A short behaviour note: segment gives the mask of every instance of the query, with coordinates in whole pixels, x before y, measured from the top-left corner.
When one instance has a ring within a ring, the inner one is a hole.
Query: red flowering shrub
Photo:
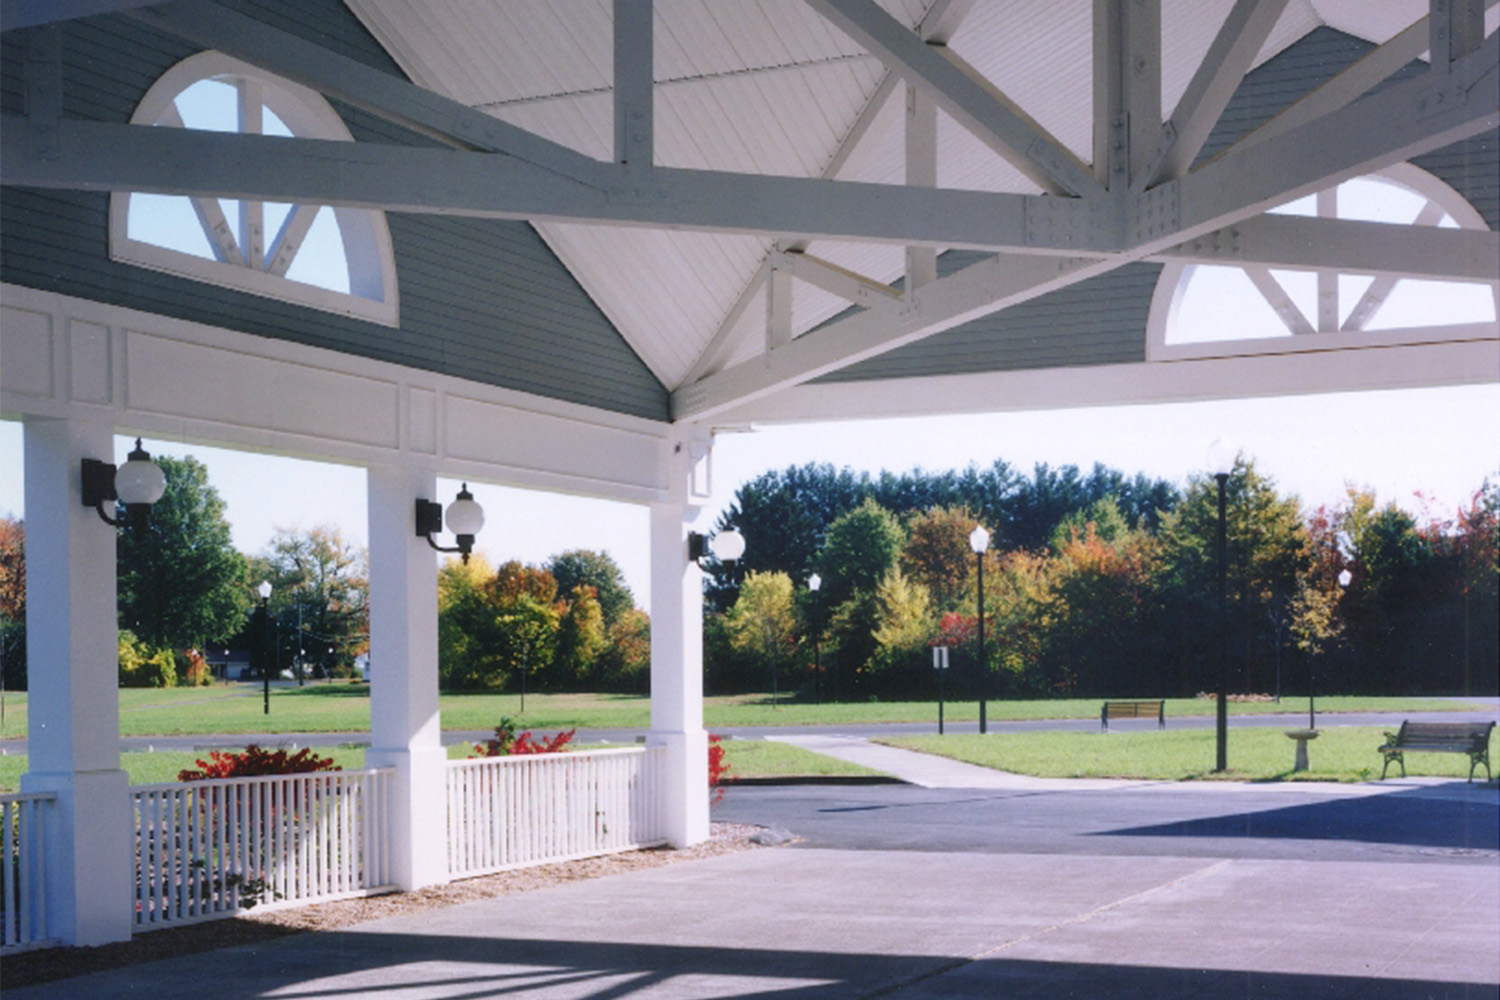
[[[196,760],[200,770],[186,769],[179,772],[178,781],[193,781],[210,779],[304,773],[342,770],[332,759],[314,755],[310,748],[304,748],[293,754],[284,749],[269,751],[250,743],[242,753],[226,751],[210,751],[210,761]]]
[[[495,729],[496,736],[482,745],[476,744],[470,759],[514,755],[526,755],[562,752],[576,733],[576,728],[560,732],[551,738],[535,739],[529,731],[517,735],[514,721],[508,717],[503,717]]]
[[[723,784],[728,780],[726,776],[731,767],[725,760],[725,750],[720,744],[726,738],[721,735],[709,734],[708,759],[709,786],[713,791],[710,800],[711,805],[719,803],[724,797]]]

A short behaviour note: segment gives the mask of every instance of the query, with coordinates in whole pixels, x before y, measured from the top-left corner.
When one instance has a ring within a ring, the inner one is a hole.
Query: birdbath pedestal
[[[1314,729],[1285,730],[1285,735],[1296,742],[1295,758],[1293,772],[1305,771],[1309,769],[1309,762],[1307,745],[1310,740],[1315,739],[1320,735],[1319,731]]]

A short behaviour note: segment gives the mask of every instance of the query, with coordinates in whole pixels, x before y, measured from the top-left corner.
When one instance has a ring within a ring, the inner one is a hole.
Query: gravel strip
[[[268,911],[250,911],[231,918],[136,934],[130,941],[94,947],[45,949],[7,956],[0,971],[0,985],[16,987],[221,948],[261,942],[299,933],[334,930],[373,920],[471,901],[532,891],[571,882],[717,856],[763,846],[751,839],[764,828],[744,824],[712,823],[710,840],[685,850],[655,848],[513,870],[404,893],[397,893]]]

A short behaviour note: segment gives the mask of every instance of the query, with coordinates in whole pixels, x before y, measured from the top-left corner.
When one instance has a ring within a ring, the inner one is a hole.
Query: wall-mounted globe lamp
[[[95,508],[102,520],[114,527],[124,523],[125,518],[115,519],[105,513],[104,504],[113,500],[126,505],[126,516],[133,527],[142,528],[147,525],[151,506],[161,499],[166,485],[164,473],[142,446],[141,439],[137,438],[135,449],[130,452],[125,463],[117,469],[114,464],[92,459],[82,459],[82,505]]]
[[[744,536],[734,529],[730,528],[715,535],[711,540],[705,535],[694,532],[689,534],[689,559],[698,563],[709,551],[722,563],[731,564],[739,560],[744,554],[746,547]]]
[[[439,546],[432,536],[442,530],[444,521],[444,512],[440,503],[420,498],[416,499],[416,535],[427,540],[435,551],[461,554],[462,561],[466,564],[473,549],[475,537],[484,524],[484,509],[474,500],[465,483],[446,511],[446,523],[449,530],[454,533],[457,545],[451,547]]]

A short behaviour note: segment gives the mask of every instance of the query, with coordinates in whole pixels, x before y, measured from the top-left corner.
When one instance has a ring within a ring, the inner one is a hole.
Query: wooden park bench
[[[1467,754],[1470,759],[1469,781],[1471,781],[1476,766],[1482,762],[1486,768],[1487,781],[1491,778],[1489,755],[1489,741],[1495,722],[1415,722],[1405,720],[1397,733],[1385,732],[1386,743],[1377,749],[1384,755],[1382,781],[1392,760],[1401,764],[1402,777],[1406,777],[1403,752],[1450,752]]]
[[[1145,718],[1156,717],[1160,728],[1165,728],[1164,700],[1142,700],[1138,701],[1104,701],[1101,713],[1102,728],[1107,731],[1110,718]]]

